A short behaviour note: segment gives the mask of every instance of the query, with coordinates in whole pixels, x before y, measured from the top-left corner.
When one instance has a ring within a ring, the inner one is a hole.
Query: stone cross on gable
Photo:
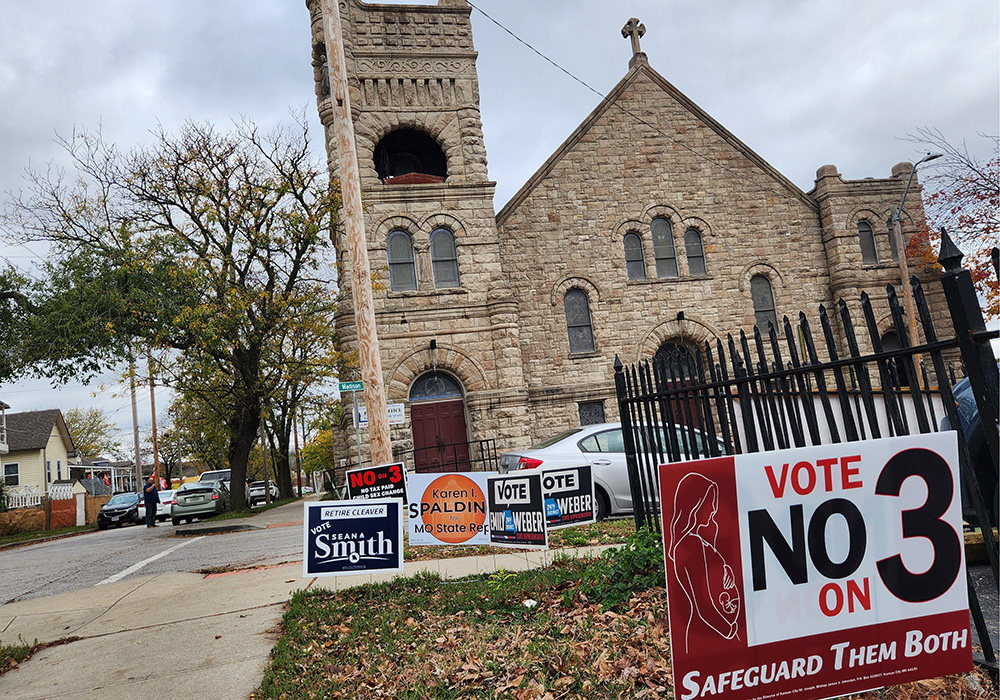
[[[630,60],[629,65],[631,68],[637,60],[646,61],[646,55],[640,50],[640,39],[645,33],[645,26],[635,17],[629,19],[625,26],[622,29],[622,37],[631,39],[633,52],[633,56]]]

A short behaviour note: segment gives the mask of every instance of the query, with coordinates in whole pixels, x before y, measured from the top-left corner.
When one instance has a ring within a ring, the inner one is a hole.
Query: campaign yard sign
[[[304,503],[303,577],[403,571],[403,503],[399,498],[361,501],[327,501]]]
[[[680,700],[720,696],[728,698],[827,698],[971,669],[972,657],[957,472],[957,441],[953,432],[723,457],[661,466],[659,472],[675,693]]]
[[[595,517],[592,468],[589,464],[575,467],[548,469],[542,471],[542,484],[547,528],[551,530],[595,522]]]
[[[348,489],[348,498],[353,499],[401,498],[405,504],[407,500],[407,475],[403,463],[391,464],[346,471],[346,478]]]
[[[496,472],[468,472],[470,473],[413,474],[408,477],[408,488],[415,498],[408,503],[409,543],[415,546],[438,545],[474,545],[490,543],[487,516],[487,479]]]
[[[537,472],[526,474],[520,470],[516,475],[506,475],[491,477],[487,481],[490,544],[497,546],[542,549],[548,548],[541,474]]]

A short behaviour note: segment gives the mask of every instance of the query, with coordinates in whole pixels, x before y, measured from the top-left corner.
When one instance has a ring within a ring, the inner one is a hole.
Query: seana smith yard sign
[[[952,432],[739,455],[660,466],[659,475],[675,691],[680,700],[718,696],[729,698],[826,698],[968,670],[973,667],[957,473],[957,440]]]
[[[403,572],[403,503],[401,499],[381,499],[383,500],[329,501],[305,503],[303,530],[303,576],[307,578],[315,576],[361,574],[376,572]]]

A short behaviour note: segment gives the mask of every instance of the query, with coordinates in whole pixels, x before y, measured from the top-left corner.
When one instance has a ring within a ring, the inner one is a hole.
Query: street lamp
[[[915,307],[912,292],[910,288],[907,258],[899,221],[909,190],[911,186],[918,166],[926,162],[942,157],[942,154],[933,154],[929,153],[912,166],[909,178],[898,207],[893,214],[890,220],[891,234],[894,240],[901,277],[903,294],[907,310],[910,341],[911,346],[917,345],[917,336],[915,324]]]

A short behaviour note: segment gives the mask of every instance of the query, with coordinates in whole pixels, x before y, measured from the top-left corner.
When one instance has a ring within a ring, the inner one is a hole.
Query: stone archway
[[[414,451],[413,472],[423,472],[466,471],[470,469],[468,437],[463,389],[461,383],[451,375],[433,369],[420,375],[413,382],[409,390],[410,420]]]

